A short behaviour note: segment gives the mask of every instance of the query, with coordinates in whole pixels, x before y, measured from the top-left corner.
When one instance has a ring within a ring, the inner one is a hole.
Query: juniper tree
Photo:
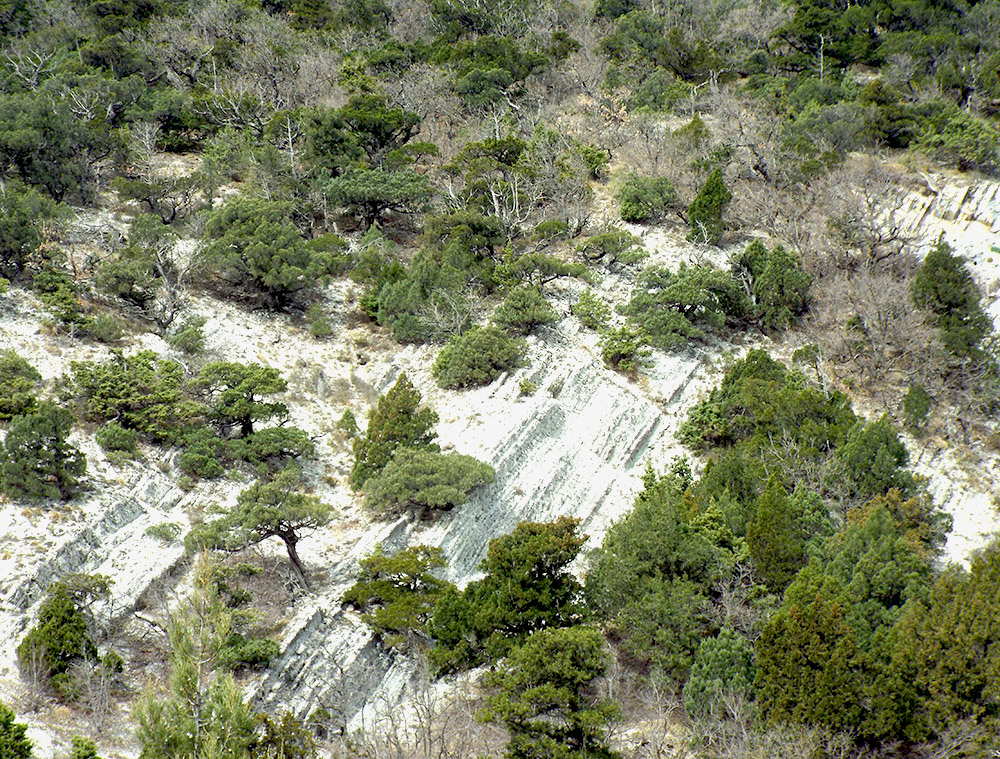
[[[262,297],[268,306],[281,310],[289,308],[300,293],[313,289],[327,278],[335,266],[334,256],[324,237],[306,241],[291,219],[295,209],[291,204],[248,198],[238,198],[229,201],[211,214],[206,224],[205,242],[196,255],[196,263],[215,276],[225,288]]]
[[[609,661],[602,634],[590,627],[576,626],[536,631],[512,652],[501,669],[486,678],[497,689],[488,699],[482,716],[486,721],[502,723],[508,729],[509,738],[504,756],[508,759],[531,759],[539,757],[614,759],[620,756],[609,747],[609,729],[612,722],[621,713],[616,703],[602,697],[593,682],[605,674]]]
[[[26,734],[28,725],[14,721],[16,716],[12,710],[0,702],[0,755],[6,759],[30,759],[33,755],[33,746]]]
[[[941,237],[934,248],[926,255],[912,282],[912,297],[916,305],[931,312],[933,321],[941,330],[941,338],[946,350],[960,358],[975,357],[983,340],[991,330],[989,318],[982,309],[980,291],[967,268],[963,258],[954,254],[950,245]]]
[[[363,611],[362,619],[374,629],[391,646],[401,645],[412,633],[425,633],[427,620],[437,600],[450,584],[434,575],[434,571],[446,566],[446,561],[440,548],[421,545],[412,546],[390,555],[385,553],[380,544],[374,551],[359,562],[360,579],[344,593],[341,600],[343,604],[357,606]]]
[[[677,191],[667,177],[641,177],[632,175],[626,181],[617,196],[620,206],[620,216],[625,222],[642,223],[651,223],[661,221],[665,218],[668,212],[680,210]]]
[[[356,490],[362,488],[369,478],[381,472],[398,448],[431,448],[436,436],[432,428],[439,418],[431,408],[421,408],[421,395],[405,375],[401,374],[392,388],[381,397],[370,415],[364,435],[355,438],[352,445],[354,460],[350,477],[351,484]]]
[[[521,286],[512,290],[507,294],[502,303],[493,313],[492,320],[495,325],[515,335],[526,335],[538,326],[558,321],[558,314],[537,288],[529,286]]]
[[[284,392],[288,385],[277,369],[256,364],[243,364],[235,362],[211,362],[204,367],[191,385],[207,393],[210,419],[224,431],[238,427],[240,436],[244,438],[253,435],[255,422],[269,420],[275,417],[287,414],[287,406],[278,402],[265,402],[261,396]]]
[[[40,656],[50,676],[63,675],[74,662],[85,657],[94,657],[98,651],[89,633],[87,620],[70,596],[66,586],[57,582],[48,593],[39,610],[37,623],[28,633],[18,647],[18,657],[22,667],[28,668]]]
[[[526,350],[527,345],[523,339],[512,337],[496,326],[476,327],[462,334],[454,336],[439,352],[431,371],[439,386],[446,388],[456,389],[489,384],[505,372],[517,366]]]
[[[746,538],[750,553],[759,572],[770,587],[780,593],[807,562],[805,525],[801,511],[783,487],[779,478],[772,476],[757,502],[755,512],[748,525]]]
[[[582,599],[582,588],[569,569],[587,538],[577,533],[578,519],[562,517],[551,523],[521,522],[511,534],[491,541],[485,558],[479,568],[486,576],[469,584],[464,591],[446,591],[435,606],[428,629],[438,644],[430,653],[432,662],[440,671],[451,671],[502,658],[533,632],[546,628],[565,627],[579,624],[587,614]]]
[[[286,468],[270,481],[255,483],[238,494],[236,506],[217,519],[195,526],[184,540],[189,551],[208,548],[230,551],[240,551],[274,536],[283,541],[294,570],[304,585],[308,586],[305,572],[297,551],[297,545],[304,532],[325,526],[331,518],[331,508],[317,497],[301,492],[298,471]]]
[[[43,402],[32,414],[14,418],[0,449],[0,489],[12,499],[35,500],[68,500],[79,490],[80,478],[86,470],[86,456],[67,441],[68,435],[73,425],[73,418],[70,412],[50,402]]]
[[[716,169],[709,177],[688,208],[689,223],[692,229],[687,238],[694,242],[700,242],[716,245],[720,243],[724,229],[723,217],[733,197],[723,178],[721,169]]]
[[[33,391],[43,378],[34,367],[14,350],[7,350],[0,354],[0,420],[6,420],[18,415],[30,413],[38,405]]]
[[[446,454],[422,448],[403,448],[398,450],[380,473],[368,479],[364,487],[366,506],[379,513],[393,513],[405,508],[419,511],[451,509],[466,502],[468,493],[478,486],[493,480],[495,473],[491,466],[472,457],[452,452]]]

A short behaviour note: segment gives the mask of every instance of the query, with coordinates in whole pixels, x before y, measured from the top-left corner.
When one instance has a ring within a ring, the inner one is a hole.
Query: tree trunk
[[[296,546],[297,542],[297,538],[293,536],[281,536],[285,544],[290,561],[300,581],[306,589],[310,588],[300,559],[298,555]]]

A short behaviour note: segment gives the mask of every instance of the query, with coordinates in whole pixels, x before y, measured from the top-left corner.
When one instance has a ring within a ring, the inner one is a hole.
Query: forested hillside
[[[130,757],[153,759],[790,757],[992,757],[1000,755],[1000,340],[1000,0],[718,0],[498,0],[0,0],[0,759]]]

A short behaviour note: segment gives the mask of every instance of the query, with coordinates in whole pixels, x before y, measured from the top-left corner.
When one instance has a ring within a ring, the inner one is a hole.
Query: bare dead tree
[[[144,182],[152,183],[154,179],[155,158],[157,153],[157,142],[161,129],[159,122],[141,121],[130,125],[128,132],[128,152],[133,165],[133,170]]]
[[[717,137],[732,149],[733,175],[742,180],[754,179],[765,182],[768,188],[789,188],[799,183],[796,168],[799,164],[798,158],[787,142],[785,118],[778,112],[740,94],[732,86],[726,85],[706,92],[706,103],[713,117],[713,126]]]
[[[828,231],[830,239],[827,249],[836,257],[840,268],[854,268],[861,266],[872,271],[909,265],[902,257],[913,239],[904,232],[902,214],[907,198],[900,179],[886,168],[883,163],[868,156],[840,169],[824,178],[818,191],[827,199]]]
[[[358,729],[348,732],[335,745],[336,756],[355,757],[362,759],[465,759],[471,756],[493,755],[504,742],[504,731],[494,725],[484,724],[475,718],[480,705],[478,694],[471,685],[453,685],[445,689],[427,679],[425,675],[418,675],[405,709],[385,699],[374,705],[374,716],[368,718]]]
[[[711,612],[720,626],[728,625],[753,642],[758,638],[768,617],[766,612],[751,600],[751,595],[759,584],[759,579],[755,575],[753,565],[749,563],[737,562],[731,574],[725,578],[718,587],[718,599],[713,606]]]
[[[858,377],[862,384],[857,389],[872,397],[877,396],[886,407],[893,405],[899,390],[915,380],[931,387],[939,383],[942,370],[942,357],[935,331],[926,324],[923,315],[911,304],[908,281],[888,273],[864,270],[852,273],[842,272],[826,278],[818,291],[809,330],[825,354],[830,357],[829,367],[841,381],[852,375]]]
[[[25,685],[25,689],[22,701],[26,709],[30,711],[37,711],[48,697],[48,684],[51,672],[46,659],[46,650],[43,644],[38,644],[27,647],[26,657],[20,660],[21,675]]]
[[[36,90],[44,76],[55,68],[57,49],[47,50],[30,43],[24,42],[19,40],[14,43],[3,56],[7,69],[30,90]]]
[[[919,759],[956,759],[978,753],[984,756],[995,755],[1000,749],[1000,739],[974,720],[965,720],[944,726],[940,731],[936,739],[917,745],[912,754]]]

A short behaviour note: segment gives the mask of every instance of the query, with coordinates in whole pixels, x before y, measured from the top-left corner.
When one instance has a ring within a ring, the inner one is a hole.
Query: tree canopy
[[[301,581],[307,585],[306,574],[297,550],[297,545],[304,533],[325,526],[330,520],[333,511],[317,497],[300,491],[299,473],[293,469],[285,469],[269,481],[256,482],[238,494],[236,506],[218,518],[194,527],[185,539],[185,545],[192,551],[204,548],[213,548],[228,551],[239,551],[273,537],[282,539],[294,570]]]

